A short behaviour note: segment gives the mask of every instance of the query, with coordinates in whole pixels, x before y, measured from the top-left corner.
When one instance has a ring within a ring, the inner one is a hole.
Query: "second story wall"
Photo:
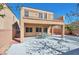
[[[23,7],[21,11],[23,10],[22,16],[24,17],[22,18],[28,18],[38,20],[53,20],[53,13],[45,11],[35,9]]]

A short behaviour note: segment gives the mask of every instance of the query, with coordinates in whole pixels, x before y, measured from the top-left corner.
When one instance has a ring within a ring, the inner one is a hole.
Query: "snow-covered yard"
[[[71,36],[65,36],[62,40],[62,38],[59,37],[61,36],[48,36],[47,38],[43,38],[39,39],[35,37],[29,37],[25,38],[23,43],[15,44],[12,45],[8,50],[7,52],[6,50],[6,54],[13,55],[51,55],[49,54],[53,55],[57,55],[64,54],[65,53],[73,50],[79,48],[79,37]]]

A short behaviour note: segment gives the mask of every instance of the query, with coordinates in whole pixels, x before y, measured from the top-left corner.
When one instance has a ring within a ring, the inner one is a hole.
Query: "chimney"
[[[63,21],[64,23],[65,16],[62,16],[57,19],[59,19]]]

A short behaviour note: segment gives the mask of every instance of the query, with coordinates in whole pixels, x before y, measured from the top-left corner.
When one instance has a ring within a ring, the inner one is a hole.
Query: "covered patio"
[[[44,28],[47,28],[47,34],[49,35],[53,35],[54,34],[53,31],[53,26],[60,26],[62,30],[61,29],[62,33],[61,36],[63,39],[64,35],[64,30],[65,24],[64,26],[63,20],[57,19],[59,20],[33,20],[35,19],[32,20],[28,18],[29,19],[21,19],[20,22],[20,30],[21,34],[20,32],[21,42],[23,42],[24,38],[24,36],[32,35],[31,36],[39,34],[39,33],[34,32],[36,27],[41,27],[42,29],[40,33],[43,33],[44,32]],[[27,27],[32,27],[34,31],[32,32],[34,33],[25,33],[26,30],[24,29]]]

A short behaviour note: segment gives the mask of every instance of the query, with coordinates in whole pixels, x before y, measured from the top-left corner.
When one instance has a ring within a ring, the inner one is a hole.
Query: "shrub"
[[[4,7],[1,3],[0,6],[0,10],[4,9]]]
[[[77,29],[78,27],[74,25],[69,25],[64,28],[70,32],[71,35],[72,33],[72,31]]]
[[[5,15],[6,14],[0,14],[1,17],[3,18]]]

